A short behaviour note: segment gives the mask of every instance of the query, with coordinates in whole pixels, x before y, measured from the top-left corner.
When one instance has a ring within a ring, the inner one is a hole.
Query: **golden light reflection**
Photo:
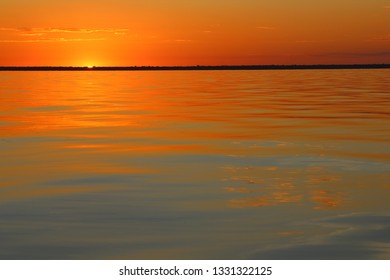
[[[217,72],[199,71],[195,73],[181,72],[111,72],[86,71],[67,73],[6,73],[2,82],[0,99],[1,145],[7,149],[2,153],[8,160],[25,163],[11,166],[4,161],[4,170],[9,174],[2,185],[23,185],[26,181],[19,181],[17,174],[22,173],[37,181],[66,174],[152,174],[180,174],[182,182],[215,180],[216,190],[223,190],[223,198],[229,206],[240,208],[284,205],[298,206],[315,204],[315,209],[333,209],[343,207],[352,184],[345,184],[355,180],[362,189],[375,179],[378,186],[386,186],[387,177],[362,174],[359,181],[348,165],[358,162],[386,162],[386,134],[383,128],[388,122],[386,100],[383,95],[367,95],[363,98],[356,98],[363,86],[372,82],[363,74],[354,74],[355,84],[343,91],[347,79],[351,79],[351,73],[343,73],[322,85],[315,81],[327,81],[329,73],[319,71],[313,74],[315,79],[305,81],[308,86],[302,87],[302,74],[293,71],[287,75],[280,72]],[[213,174],[224,173],[219,177],[196,175],[192,165],[205,163]],[[153,160],[156,156],[172,157],[174,163],[166,164],[164,160]],[[374,92],[387,92],[386,84],[378,83]],[[327,95],[309,89],[321,88]],[[348,130],[349,141],[339,140],[346,137],[345,130]],[[337,102],[341,98],[355,102]],[[383,81],[388,76],[377,74]],[[370,111],[362,120],[362,112]]]
[[[256,207],[273,206],[275,205],[275,202],[271,200],[267,197],[255,197],[251,198],[235,200],[231,200],[229,201],[229,205],[230,207],[239,208]]]
[[[254,191],[248,188],[240,187],[241,188],[226,187],[225,189],[227,192],[236,193],[236,192],[241,193],[253,192]]]
[[[311,178],[305,182],[311,184],[317,183],[328,182],[332,182],[337,180],[339,179],[335,176],[310,176]]]
[[[129,188],[108,186],[102,187],[81,187],[73,186],[70,188],[44,188],[24,189],[22,192],[13,190],[5,191],[2,192],[2,196],[0,199],[0,201],[7,201],[27,199],[47,197],[50,196],[57,196],[72,195],[86,193],[105,191],[123,190]]]
[[[298,203],[302,201],[303,197],[302,195],[291,195],[290,193],[286,192],[275,192],[268,195],[256,197],[246,198],[245,199],[231,200],[229,201],[229,205],[232,207],[242,208],[253,207],[276,206],[280,204],[290,203],[294,203],[294,204]]]
[[[326,209],[340,207],[344,201],[343,194],[339,192],[335,192],[323,190],[317,190],[312,192],[312,197],[311,195],[312,201],[316,203],[315,209]]]
[[[331,175],[328,170],[322,166],[314,166],[298,171],[291,168],[275,168],[275,166],[253,167],[223,167],[224,172],[234,175],[222,180],[231,186],[225,187],[225,192],[241,196],[244,194],[256,193],[258,195],[249,197],[229,200],[228,205],[235,208],[243,208],[273,206],[283,205],[286,204],[300,206],[313,203],[315,204],[314,209],[319,210],[337,208],[343,206],[344,199],[341,192],[337,192],[325,191],[319,188],[324,186],[335,187],[339,185],[340,175]],[[309,178],[304,180],[301,178]]]
[[[278,235],[286,236],[297,235],[302,235],[306,233],[303,232],[277,232]]]

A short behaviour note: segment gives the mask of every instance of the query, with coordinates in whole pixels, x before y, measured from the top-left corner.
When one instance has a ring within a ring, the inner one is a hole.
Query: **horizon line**
[[[390,64],[386,63],[378,64],[379,63],[371,64],[363,64],[360,63],[356,64],[271,64],[263,65],[259,64],[253,65],[201,65],[179,66],[0,66],[0,71],[111,71],[118,70],[137,71],[141,70],[145,71],[156,70],[234,70],[304,70],[339,69],[386,69],[390,68]]]

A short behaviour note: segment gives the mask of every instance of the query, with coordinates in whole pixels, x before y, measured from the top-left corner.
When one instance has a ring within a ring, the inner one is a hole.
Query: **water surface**
[[[390,70],[307,70],[301,71],[183,71],[147,72],[0,72],[0,259],[390,259],[390,147]]]

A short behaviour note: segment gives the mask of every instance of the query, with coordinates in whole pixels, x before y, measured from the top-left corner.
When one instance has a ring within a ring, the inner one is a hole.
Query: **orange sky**
[[[65,66],[70,65],[82,66],[87,65],[103,66],[162,65],[276,64],[347,63],[390,63],[390,0],[382,0],[204,0],[145,0],[139,1],[125,0],[0,0],[0,65],[14,66],[35,65]]]

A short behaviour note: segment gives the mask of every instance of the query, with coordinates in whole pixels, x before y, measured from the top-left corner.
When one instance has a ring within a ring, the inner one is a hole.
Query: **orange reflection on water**
[[[287,192],[274,192],[268,195],[248,198],[235,200],[230,200],[228,204],[232,207],[243,208],[252,207],[275,206],[286,203],[297,203],[302,201],[303,197],[302,195],[293,195]]]
[[[0,201],[7,201],[27,199],[55,196],[74,195],[78,194],[95,192],[121,190],[127,189],[129,188],[121,188],[109,186],[103,187],[82,187],[74,186],[70,188],[69,187],[65,188],[44,188],[40,187],[28,189],[23,189],[23,191],[14,191],[16,190],[3,191]]]
[[[311,198],[315,204],[316,204],[315,209],[326,209],[340,207],[344,201],[344,199],[342,193],[338,192],[334,192],[323,190],[316,190],[318,191],[313,191],[312,194]]]
[[[311,176],[311,178],[305,182],[308,183],[315,183],[328,182],[332,182],[337,180],[337,177],[335,176]]]
[[[303,232],[278,232],[277,234],[285,236],[296,235],[302,235],[305,233]]]
[[[273,206],[275,205],[275,202],[273,201],[268,197],[255,197],[251,198],[237,200],[233,200],[229,201],[229,205],[230,207],[241,208],[254,207]]]
[[[228,192],[232,192],[233,193],[237,192],[240,193],[252,192],[254,191],[248,188],[241,187],[239,188],[227,187],[224,189]]]
[[[380,121],[388,119],[385,95],[378,95],[374,99],[359,92],[343,90],[346,78],[342,75],[327,86],[333,86],[326,94],[312,90],[312,85],[307,87],[301,86],[302,78],[299,72],[291,72],[281,80],[281,75],[274,72],[243,72],[211,74],[207,72],[185,73],[176,72],[164,73],[118,73],[112,74],[93,72],[69,73],[29,73],[30,77],[12,77],[5,87],[0,108],[6,114],[1,116],[2,121],[15,124],[4,128],[9,134],[51,132],[80,128],[117,127],[137,130],[159,128],[154,131],[158,137],[172,139],[259,139],[263,140],[289,137],[308,140],[336,138],[341,139],[346,136],[340,129],[354,125],[354,129],[347,130],[349,139],[363,140],[379,142],[385,140]],[[319,71],[318,81],[328,73]],[[346,105],[345,100],[354,100],[353,104]],[[287,144],[282,141],[276,145],[282,147]],[[366,130],[372,130],[373,134],[361,133]],[[322,147],[318,143],[311,147]],[[369,105],[371,110],[364,114]]]
[[[86,244],[91,244],[89,258],[99,252],[99,257],[128,256],[132,258],[159,256],[166,258],[166,252],[177,258],[192,256],[241,257],[255,248],[277,247],[281,244],[325,234],[321,229],[310,229],[307,223],[321,217],[353,212],[389,212],[389,170],[388,145],[389,71],[233,71],[155,72],[31,72],[0,73],[0,208],[6,212],[2,217],[8,219],[9,233],[21,233],[20,225],[27,224],[12,247],[41,248],[42,225],[52,235],[52,225],[57,223],[57,215],[52,215],[52,206],[62,216],[63,224],[74,236],[70,240],[67,232],[57,232],[53,252],[61,251],[65,244],[70,244],[84,254]],[[25,207],[29,207],[35,215],[26,215]],[[33,232],[37,220],[40,230]],[[54,217],[46,219],[47,212]]]
[[[343,192],[325,191],[322,187],[337,188],[342,188],[344,182],[340,181],[341,173],[332,174],[328,169],[323,166],[311,167],[304,169],[264,167],[250,167],[238,168],[231,167],[222,169],[228,173],[235,175],[222,181],[230,185],[224,188],[226,192],[241,198],[230,199],[228,206],[238,208],[259,207],[284,205],[286,204],[300,206],[315,203],[314,209],[319,210],[323,210],[342,207],[345,200]],[[244,193],[257,193],[259,196],[242,198]]]
[[[309,79],[299,71],[259,71],[135,72],[5,73],[6,79],[1,81],[0,109],[1,143],[6,149],[3,165],[8,174],[3,182],[23,182],[15,178],[22,171],[35,181],[49,177],[90,174],[149,174],[169,172],[180,174],[182,181],[194,181],[194,175],[189,175],[193,157],[203,156],[198,165],[205,164],[212,174],[224,166],[230,166],[229,174],[217,189],[224,188],[231,196],[225,198],[233,207],[254,207],[286,204],[297,205],[311,201],[318,204],[317,208],[338,207],[344,204],[340,194],[321,193],[325,187],[352,188],[354,176],[349,174],[347,187],[340,183],[350,172],[344,167],[356,161],[386,163],[389,155],[384,152],[387,144],[388,102],[386,78],[389,71],[384,70],[373,85],[366,72],[340,71],[335,77],[332,72],[322,71],[310,73],[313,77]],[[187,157],[167,166],[166,161],[175,156]],[[257,193],[258,197],[244,198],[239,196],[246,193]],[[209,178],[197,172],[198,179],[206,182]],[[153,160],[153,156],[165,156],[165,159]],[[339,169],[338,164],[342,164],[345,171],[334,171]],[[380,186],[386,185],[384,179],[380,179]],[[335,163],[329,163],[328,159],[337,159]],[[337,164],[327,168],[327,164]]]
[[[273,192],[273,193],[262,196],[233,200],[229,200],[229,206],[239,208],[257,207],[272,206],[276,206],[281,204],[290,203],[298,205],[302,205],[304,201],[304,195],[293,195],[287,192]],[[317,205],[313,208],[320,210],[334,208],[342,206],[344,199],[341,193],[337,192],[333,192],[327,191],[320,190],[316,191],[312,191],[310,199]],[[227,189],[228,192],[252,192],[248,189],[240,190],[242,189],[237,190]]]

